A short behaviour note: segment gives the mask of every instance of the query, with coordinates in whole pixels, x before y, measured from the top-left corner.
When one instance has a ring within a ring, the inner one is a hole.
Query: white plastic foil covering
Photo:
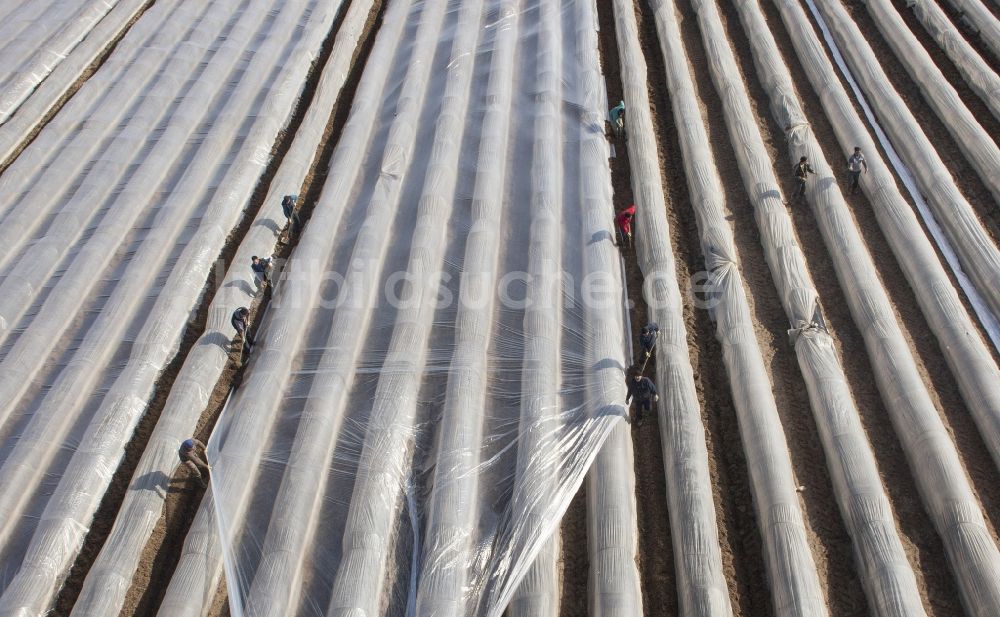
[[[712,490],[704,428],[689,354],[682,299],[670,237],[647,83],[647,65],[641,50],[634,8],[631,0],[614,0],[614,12],[624,97],[627,102],[629,160],[632,174],[632,185],[639,215],[636,219],[636,254],[645,279],[643,291],[652,319],[660,328],[657,346],[657,382],[661,393],[659,418],[679,602],[681,614],[702,617],[724,617],[733,613],[724,576]],[[669,37],[677,32],[661,30],[660,37]],[[676,108],[674,114],[682,114],[687,108]]]
[[[707,269],[712,273],[713,309],[745,448],[775,615],[826,615],[826,607],[807,539],[786,441],[759,347],[738,264],[732,232],[728,222],[721,187],[694,92],[672,2],[652,1],[676,117],[685,119],[679,125],[679,137]],[[713,81],[721,92],[731,139],[740,146],[736,151],[752,157],[760,148],[760,137],[749,113],[735,61],[723,35],[715,3],[698,1],[695,5]],[[748,160],[740,160],[741,170],[759,218],[783,206],[774,178],[756,178],[746,173]],[[806,329],[812,321],[816,306],[815,291],[801,286],[791,289],[782,287],[784,305],[794,307],[793,329]],[[785,251],[794,266],[796,247],[788,243]],[[770,166],[755,166],[762,172]]]
[[[950,133],[972,167],[996,200],[1000,203],[1000,149],[961,99],[941,71],[892,5],[891,0],[866,0],[866,6],[883,37],[917,86],[921,94]]]
[[[835,56],[846,60],[840,70],[849,72],[859,85],[894,147],[913,174],[921,191],[959,258],[963,269],[987,303],[995,318],[1000,318],[1000,252],[981,223],[971,205],[962,195],[945,165],[922,130],[920,125],[899,94],[895,91],[870,46],[839,2],[821,0],[817,3],[822,11],[814,11],[825,37],[836,44]]]
[[[64,108],[0,177],[0,215],[11,240],[0,256],[4,265],[0,374],[0,573],[0,615],[44,615],[75,558],[97,508],[153,392],[154,383],[174,353],[227,236],[240,217],[305,84],[306,74],[333,22],[338,7],[309,0],[286,1],[279,8],[236,2],[191,2],[165,3],[142,18],[155,21],[155,40],[120,50],[130,57],[120,73],[110,88],[99,78],[80,89],[82,105]]]
[[[973,48],[934,0],[907,0],[907,3],[923,27],[937,43],[960,72],[964,80],[988,107],[995,117],[1000,118],[1000,78],[993,67]]]
[[[39,75],[25,83],[34,89],[23,87],[18,91],[18,98],[22,99],[15,107],[0,114],[4,119],[0,124],[0,160],[6,159],[24,142],[43,119],[45,115],[79,80],[87,67],[96,60],[121,33],[135,16],[148,4],[149,0],[117,0],[112,8],[104,2],[93,2],[95,6],[110,8],[68,55],[50,67],[46,67],[47,74]],[[135,43],[142,38],[151,36],[160,24],[147,20],[129,29],[129,40],[119,42],[118,50],[130,49],[129,53],[121,51],[108,60],[109,64],[126,60],[131,53],[139,51],[142,46]],[[102,92],[96,88],[89,88],[86,93],[79,93],[80,98],[87,97],[91,101]],[[111,75],[111,71],[103,71],[90,76],[90,80],[103,81]],[[52,17],[45,15],[45,21],[49,22]],[[84,105],[83,101],[69,105]],[[35,78],[41,82],[32,84]],[[35,4],[24,1],[24,5]],[[5,91],[9,95],[14,91]]]
[[[996,57],[1000,60],[1000,21],[981,0],[947,0],[950,5],[958,11],[960,19],[975,31]]]
[[[229,319],[235,307],[252,305],[255,286],[249,264],[252,256],[269,254],[285,221],[281,207],[283,195],[297,193],[307,171],[311,166],[330,114],[344,84],[353,55],[371,8],[371,3],[357,2],[351,4],[340,28],[311,105],[271,184],[263,206],[240,245],[209,309],[206,329],[189,353],[174,383],[159,421],[133,476],[133,489],[126,494],[109,537],[89,572],[72,614],[77,617],[116,616],[121,611],[128,588],[139,564],[142,552],[162,512],[170,478],[177,466],[177,444],[193,433],[210,394],[229,359],[229,342],[233,334]],[[212,553],[204,552],[201,563],[209,602],[222,570],[223,554],[216,541]],[[188,594],[189,606],[201,609],[202,594]],[[180,567],[189,567],[185,560]]]
[[[160,615],[198,615],[214,591],[214,545],[220,539],[233,615],[501,615],[511,601],[551,607],[544,580],[517,587],[524,574],[553,577],[554,542],[548,540],[610,432],[625,427],[622,289],[613,232],[603,93],[592,4],[573,1],[547,5],[526,0],[458,0],[436,3],[403,0],[389,2],[314,213],[282,274],[241,385],[233,394],[209,443],[218,537],[206,515],[197,517]],[[634,510],[619,510],[621,492],[633,500],[630,459],[616,446],[601,452],[619,466],[596,464],[594,474],[607,473],[608,572],[631,567],[632,602],[639,607],[634,535],[623,538],[617,530],[635,527]]]

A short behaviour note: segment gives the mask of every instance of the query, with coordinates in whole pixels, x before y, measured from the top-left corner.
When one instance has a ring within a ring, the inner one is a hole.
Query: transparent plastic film
[[[101,70],[80,89],[81,101],[101,102],[93,106],[66,106],[1,176],[0,216],[12,235],[0,258],[4,262],[0,396],[0,548],[0,614],[44,614],[72,566],[95,515],[161,377],[175,353],[228,236],[242,216],[282,128],[286,125],[305,84],[309,68],[332,24],[338,7],[305,0],[294,0],[277,9],[228,3],[180,2],[144,17],[157,21],[155,43],[121,49],[130,59],[115,89],[102,90]]]
[[[389,3],[314,213],[276,283],[274,298],[260,326],[243,382],[234,392],[209,442],[212,490],[233,615],[501,615],[540,551],[552,551],[551,535],[609,433],[625,416],[622,290],[614,232],[594,25],[578,2],[544,3],[527,0],[455,0],[445,3],[402,1]]]

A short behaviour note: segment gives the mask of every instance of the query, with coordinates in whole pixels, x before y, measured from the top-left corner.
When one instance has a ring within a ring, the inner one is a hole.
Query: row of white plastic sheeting
[[[46,77],[54,70],[115,6],[119,0],[56,0],[52,1],[38,0],[37,2],[23,3],[0,19],[0,87],[0,125],[4,122]]]
[[[120,612],[144,548],[160,516],[167,490],[178,461],[176,452],[179,442],[191,435],[217,381],[230,357],[227,344],[233,332],[229,317],[238,306],[250,306],[256,296],[252,273],[248,265],[253,255],[267,255],[274,246],[285,221],[281,206],[282,196],[297,193],[307,171],[311,166],[330,114],[345,82],[356,47],[371,9],[371,3],[355,2],[348,9],[319,82],[312,102],[270,186],[262,208],[240,245],[209,309],[205,331],[190,351],[174,383],[159,420],[133,476],[133,480],[105,545],[91,567],[73,611],[74,616],[113,616]],[[222,571],[222,553],[214,551],[215,572]]]
[[[792,127],[786,131],[790,164],[807,154],[816,171],[816,179],[810,183],[807,193],[852,312],[872,353],[874,366],[888,407],[898,421],[908,411],[897,403],[901,396],[908,396],[928,418],[923,424],[931,430],[944,428],[934,426],[935,412],[916,374],[914,365],[890,307],[869,254],[848,210],[836,180],[801,108],[791,78],[756,0],[746,0],[738,4],[741,19],[751,44],[757,71],[770,98],[772,114],[779,126]],[[856,553],[872,611],[879,615],[924,614],[914,577],[895,531],[892,511],[883,489],[871,450],[859,421],[854,421],[859,446],[848,448],[844,442],[845,432],[837,426],[844,421],[838,418],[831,426],[820,424],[827,450],[850,452],[839,464],[829,466],[838,492],[843,494],[841,510],[855,544]],[[970,558],[954,540],[954,522],[934,519],[950,537],[944,541],[963,561]],[[955,448],[948,442],[932,455],[950,464]],[[883,346],[892,360],[887,363],[881,351]],[[908,386],[913,392],[901,395],[902,386]],[[962,475],[961,467],[950,471]]]
[[[888,0],[866,0],[865,5],[883,36],[914,82],[922,95],[954,139],[995,199],[1000,202],[1000,149],[979,123],[902,18]],[[839,13],[832,19],[839,19]],[[844,45],[844,38],[839,43]]]
[[[118,0],[110,11],[93,28],[68,56],[56,65],[51,71],[17,107],[8,113],[6,120],[0,123],[0,161],[5,160],[23,145],[53,107],[75,84],[87,69],[129,25],[136,16],[148,5],[150,0]],[[120,47],[132,47],[132,42],[120,42]],[[147,23],[143,25],[150,31],[156,28]]]
[[[517,584],[548,539],[609,432],[624,416],[621,289],[613,233],[599,75],[590,9],[572,0],[558,5],[561,35],[552,31],[554,15],[542,15],[540,2],[457,0],[447,3],[390,3],[314,214],[284,271],[243,382],[226,408],[210,443],[213,485],[233,615],[368,614],[500,615],[512,598]],[[197,571],[199,548],[207,538],[198,527],[161,609],[161,614],[190,614],[181,596]],[[551,59],[551,44],[562,46],[558,66]],[[542,116],[553,133],[535,134]]]
[[[519,430],[523,436],[518,452],[515,482],[532,481],[533,460],[539,446],[544,446],[547,432],[558,425],[559,354],[561,337],[561,320],[559,314],[547,308],[559,305],[562,243],[561,211],[558,206],[563,203],[561,105],[562,99],[562,17],[557,2],[544,2],[539,5],[538,26],[537,98],[538,104],[534,119],[532,158],[536,163],[531,179],[531,226],[529,232],[529,256],[528,273],[539,282],[528,290],[530,306],[525,308],[524,327],[525,339],[524,370]],[[558,568],[558,529],[553,538],[542,546],[511,600],[509,607],[510,617],[558,616],[561,591]],[[527,527],[544,525],[545,502],[529,501],[515,505]],[[545,494],[558,489],[556,477],[534,478],[538,492]]]
[[[976,31],[982,40],[998,59],[1000,59],[1000,20],[983,4],[982,0],[948,0],[949,4],[955,8],[959,13],[960,18]]]
[[[808,183],[807,194],[852,314],[865,339],[882,396],[911,459],[922,461],[912,469],[953,562],[959,564],[958,580],[972,606],[991,606],[994,595],[989,590],[998,563],[989,554],[992,543],[955,451],[925,388],[879,279],[875,266],[855,225],[832,170],[801,109],[792,81],[756,0],[746,0],[738,4],[759,75],[770,98],[772,115],[779,126],[786,126],[790,165],[806,154],[816,171],[816,179]],[[855,544],[872,610],[882,615],[923,614],[913,576],[899,540],[887,543],[888,529],[895,536],[892,513],[860,422],[855,422],[861,447],[845,447],[839,418],[831,428],[820,425],[828,451],[852,453],[837,465],[829,465],[835,484],[844,497],[841,508]],[[948,502],[961,504],[969,512],[961,521],[940,513],[939,495],[947,495]],[[927,476],[923,463],[933,459],[944,478]],[[872,519],[877,520],[887,528],[872,535]],[[995,390],[998,384],[982,384]],[[847,493],[847,484],[856,483]]]
[[[960,260],[964,270],[987,302],[995,317],[1000,317],[1000,252],[978,218],[972,206],[962,195],[944,163],[920,127],[919,123],[900,96],[894,89],[871,48],[839,2],[821,2],[822,17],[834,17],[830,22],[823,19],[822,27],[828,29],[850,68],[852,76],[857,80],[895,148],[911,170],[915,170],[914,176],[937,221],[944,230]]]
[[[816,91],[846,157],[858,145],[867,156],[869,172],[862,175],[861,186],[871,203],[878,222],[915,294],[923,312],[959,385],[962,395],[974,417],[996,463],[1000,469],[1000,373],[989,349],[962,303],[958,293],[937,257],[934,245],[928,240],[913,210],[900,193],[889,169],[842,85],[819,40],[808,26],[809,22],[803,8],[777,3],[808,78]],[[909,185],[910,192],[919,207],[927,208],[908,171],[899,159],[893,160],[895,152],[882,134],[881,139],[897,172]],[[1000,334],[987,309],[983,308],[988,332]],[[946,257],[952,252],[946,238],[940,236],[937,240]],[[963,285],[968,296],[977,294],[974,289]],[[933,231],[937,229],[934,219],[930,219],[927,226]],[[965,278],[961,270],[957,270],[959,281]]]
[[[638,617],[644,614],[638,567],[638,534],[634,460],[631,431],[625,423],[617,422],[598,454],[587,480],[587,525],[590,568],[588,589],[591,615]],[[608,217],[613,215],[608,157],[609,151],[605,136],[607,96],[599,59],[597,34],[599,26],[594,0],[576,0],[571,18],[576,41],[575,58],[581,69],[571,98],[581,106],[579,132],[580,142],[577,201],[581,204],[584,226],[581,242],[586,244],[583,270],[586,277],[623,272],[620,253],[610,241],[594,242],[609,225]],[[622,385],[622,369],[631,359],[624,359],[622,339],[631,336],[622,322],[622,288],[607,285],[597,301],[585,307],[585,336],[590,342],[584,360],[584,367],[594,367],[612,360],[619,365],[588,373],[585,390],[597,409],[610,408],[616,403],[615,390]]]
[[[40,220],[28,232],[29,247],[6,257],[14,266],[0,287],[25,301],[25,308],[4,304],[10,318],[4,346],[2,388],[5,405],[0,499],[6,580],[0,604],[0,614],[41,614],[70,566],[134,428],[145,411],[158,375],[174,353],[215,259],[253,191],[280,130],[288,120],[312,60],[333,21],[336,8],[302,0],[275,9],[254,5],[189,2],[169,14],[175,19],[158,22],[158,34],[179,44],[146,50],[147,63],[133,63],[121,81],[154,79],[132,105],[126,96],[118,106],[123,117],[102,125],[109,132],[87,135],[93,142],[82,162],[72,147],[38,154],[44,143],[75,138],[48,126],[27,151],[25,160],[47,159],[39,169],[24,165],[20,156],[4,175],[5,182],[30,184],[46,173],[64,183],[30,201],[17,201],[17,193],[5,193],[4,223],[31,207]],[[166,115],[151,127],[143,124],[152,101],[165,101]],[[82,115],[72,122],[85,126],[92,116]],[[119,139],[131,146],[118,151]],[[116,178],[105,165],[123,174]]]
[[[1000,79],[995,71],[969,43],[948,18],[935,0],[908,0],[908,4],[924,28],[933,38],[960,72],[966,82],[986,104],[994,116],[1000,120]]]
[[[307,334],[309,308],[332,305],[320,295],[335,273],[324,274],[324,266],[334,255],[334,244],[329,238],[344,226],[356,229],[358,224],[350,221],[348,198],[364,165],[367,144],[375,138],[376,122],[381,118],[383,92],[390,75],[398,83],[400,67],[395,60],[396,46],[405,47],[404,34],[410,7],[406,2],[390,2],[352,104],[351,118],[344,129],[330,164],[322,198],[318,201],[290,263],[283,269],[283,275],[262,326],[278,344],[267,344],[259,332],[251,378],[242,382],[238,398],[241,402],[239,414],[223,413],[209,447],[217,451],[218,436],[224,431],[226,440],[239,445],[221,452],[221,460],[213,453],[212,499],[204,499],[187,536],[182,553],[158,612],[163,617],[198,617],[210,610],[220,575],[220,561],[224,562],[232,610],[247,591],[236,585],[253,572],[242,572],[228,544],[232,541],[225,532],[226,521],[243,519],[249,513],[254,492],[249,479],[264,473],[276,480],[267,452],[281,414],[285,389],[295,378],[300,354],[309,350],[298,343]],[[441,114],[441,120],[461,121],[465,116]],[[226,472],[227,461],[234,461],[234,472]],[[444,170],[460,168],[456,158],[452,167],[444,166]],[[325,614],[325,606],[314,611]],[[287,459],[287,445],[281,456]],[[333,573],[326,571],[327,583]],[[216,526],[216,515],[223,527]]]
[[[673,3],[653,1],[661,47],[664,55],[668,83],[679,128],[679,135],[687,178],[698,223],[700,240],[712,284],[711,301],[738,417],[764,549],[775,615],[801,614],[826,615],[826,606],[807,539],[788,449],[764,364],[737,262],[735,245],[726,215],[722,191],[691,80]],[[725,37],[714,32],[713,22],[719,22],[715,4],[695,2],[711,74],[727,105],[727,119],[737,151],[748,149],[742,144],[753,136],[739,134],[742,127],[731,121],[732,107],[739,105],[737,86],[726,79],[740,79]],[[815,297],[804,290],[792,298],[805,309],[797,329],[812,322]],[[750,191],[756,209],[765,207],[760,201],[771,197],[783,209],[776,186],[772,191]]]
[[[723,617],[733,614],[723,569],[704,428],[689,353],[682,295],[677,277],[659,165],[658,152],[647,87],[647,65],[640,46],[634,5],[631,0],[614,0],[614,12],[624,97],[627,102],[629,160],[638,215],[636,229],[636,254],[645,279],[643,291],[651,317],[661,328],[657,345],[657,382],[661,393],[659,418],[680,612],[685,615],[705,617]],[[698,111],[683,106],[692,100],[672,96],[678,118]],[[661,24],[661,36],[668,38],[678,34],[669,29],[675,22]],[[660,17],[672,17],[672,7],[657,12]],[[672,57],[666,57],[667,65],[673,69]],[[686,124],[697,124],[693,115]]]

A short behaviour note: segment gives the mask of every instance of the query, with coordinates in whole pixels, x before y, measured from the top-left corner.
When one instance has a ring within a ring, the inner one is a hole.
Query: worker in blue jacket
[[[645,415],[652,411],[653,403],[659,400],[658,393],[654,383],[648,378],[643,376],[636,366],[630,370],[626,380],[627,391],[626,401],[628,405],[633,398],[635,401],[635,411],[634,422],[637,427],[642,425]]]

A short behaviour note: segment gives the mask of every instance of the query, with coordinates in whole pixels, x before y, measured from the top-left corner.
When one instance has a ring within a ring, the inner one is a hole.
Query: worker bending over
[[[207,479],[210,471],[210,467],[202,458],[203,455],[207,459],[207,452],[205,444],[196,438],[192,437],[183,441],[178,451],[178,455],[182,464],[186,466],[199,480],[204,488],[207,484]],[[199,448],[202,456],[199,456]]]

